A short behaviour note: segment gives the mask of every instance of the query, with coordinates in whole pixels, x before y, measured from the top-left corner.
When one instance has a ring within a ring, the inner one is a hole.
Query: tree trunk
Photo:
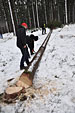
[[[45,16],[46,26],[47,24],[47,17],[46,6],[45,0],[44,1],[44,6],[45,12]]]
[[[8,1],[10,12],[12,22],[14,34],[16,35],[16,30],[17,24],[15,15],[14,11],[13,7],[14,9],[14,5],[13,0],[8,0]]]
[[[39,22],[38,11],[37,0],[36,1],[36,9],[37,19],[37,23],[39,29]]]
[[[29,8],[28,6],[28,11],[29,23],[31,29],[31,20]]]
[[[9,33],[9,30],[7,18],[5,6],[5,4],[4,0],[3,1],[3,2],[4,14],[5,19],[6,23],[5,21],[7,30]]]
[[[67,0],[65,0],[65,11],[66,23],[67,25],[68,21],[67,10]]]
[[[32,4],[32,8],[33,16],[34,24],[34,28],[36,28],[35,16],[34,12],[33,1]]]

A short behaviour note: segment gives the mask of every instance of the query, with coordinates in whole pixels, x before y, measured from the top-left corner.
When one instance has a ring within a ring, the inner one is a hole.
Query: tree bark
[[[23,87],[19,87],[13,86],[12,87],[8,87],[5,92],[5,98],[7,99],[11,99],[9,98],[13,99],[20,95],[23,89]]]

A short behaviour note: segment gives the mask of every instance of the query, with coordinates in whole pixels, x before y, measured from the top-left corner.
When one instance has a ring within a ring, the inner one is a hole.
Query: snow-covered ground
[[[0,113],[43,113],[75,113],[75,25],[71,25],[67,26],[67,25],[62,28],[59,28],[55,30],[53,30],[52,34],[45,51],[41,61],[39,67],[36,72],[33,83],[33,87],[32,92],[34,92],[35,98],[33,99],[29,98],[25,101],[21,102],[17,101],[17,103],[8,105],[6,105],[2,103],[0,105]],[[19,64],[21,56],[21,52],[20,51],[16,46],[16,37],[9,33],[10,34],[7,34],[3,35],[4,39],[0,39],[0,93],[2,93],[8,85],[7,80],[11,78],[17,78],[23,72],[19,70]],[[41,30],[38,31],[34,34],[39,36],[39,40],[36,42],[35,43],[35,50],[36,52],[46,37],[47,35],[48,34],[44,35],[41,34]],[[49,32],[48,28],[47,30],[47,34]]]

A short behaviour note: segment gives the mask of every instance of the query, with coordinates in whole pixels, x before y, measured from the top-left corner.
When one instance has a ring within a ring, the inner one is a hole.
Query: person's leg
[[[20,68],[24,67],[24,51],[25,50],[21,49],[22,57],[20,63]]]
[[[44,29],[43,27],[42,33],[44,36]]]
[[[29,60],[27,58],[26,63],[28,66],[29,64]]]
[[[43,28],[42,30],[42,36],[43,34]]]
[[[34,40],[32,39],[28,46],[30,50],[31,55],[33,55],[34,49]]]
[[[45,28],[43,28],[43,36],[45,33]]]
[[[32,40],[31,49],[31,55],[35,54],[34,53],[34,40]]]
[[[25,61],[28,66],[29,64],[29,60],[30,56],[28,50],[28,48],[24,48],[24,61]]]
[[[24,63],[25,61],[28,66],[29,64],[29,60],[28,60],[30,56],[29,55],[28,48],[23,48],[22,50],[21,48],[22,56],[20,64],[20,67],[24,67]]]
[[[46,34],[46,28],[44,28],[44,34]]]

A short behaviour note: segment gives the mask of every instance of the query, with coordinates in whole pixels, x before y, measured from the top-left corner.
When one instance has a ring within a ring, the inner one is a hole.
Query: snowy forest
[[[61,24],[65,24],[74,23],[75,21],[75,0],[0,0],[0,30],[2,33],[9,32],[13,31],[13,23],[14,21],[15,30],[17,26],[17,25],[21,23],[22,22],[26,22],[28,26],[30,29],[33,28],[37,28],[41,27],[41,25],[45,23],[47,27],[48,25],[49,27],[49,24],[53,21],[60,22]],[[12,20],[12,16],[13,14],[13,18]]]

